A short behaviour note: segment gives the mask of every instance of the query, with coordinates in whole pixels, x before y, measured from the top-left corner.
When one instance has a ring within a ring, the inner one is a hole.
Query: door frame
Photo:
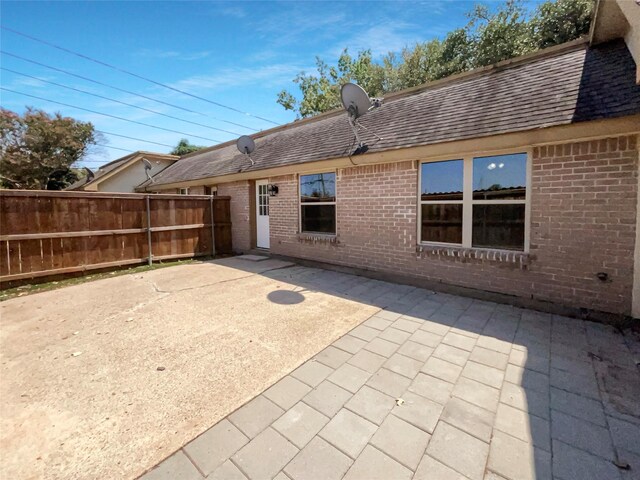
[[[256,242],[256,248],[268,250],[270,247],[270,238],[269,197],[268,193],[266,193],[266,185],[268,185],[268,179],[259,179],[254,182],[255,205],[254,212],[255,216]],[[267,230],[266,245],[260,245],[260,229],[259,225],[260,221],[260,217],[265,217],[265,215],[260,215],[260,195],[258,190],[261,185],[265,185],[265,195],[267,202],[267,224],[266,228]]]

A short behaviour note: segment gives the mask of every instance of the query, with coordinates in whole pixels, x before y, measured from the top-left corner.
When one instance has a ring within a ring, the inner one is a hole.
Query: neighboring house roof
[[[640,113],[640,86],[635,84],[635,64],[624,42],[617,40],[590,48],[584,41],[574,42],[531,55],[424,85],[399,95],[390,95],[382,106],[360,118],[360,123],[384,139],[380,141],[366,132],[361,133],[370,153],[556,126],[599,119],[613,118]],[[186,156],[154,177],[155,186],[304,163],[354,155],[355,141],[345,111],[336,111],[253,135],[257,147],[251,155],[254,166],[236,149],[235,142],[229,142]]]
[[[125,169],[130,165],[144,158],[151,160],[171,160],[176,161],[180,158],[179,156],[143,151],[137,151],[126,156],[119,158],[101,166],[97,171],[93,172],[93,179],[88,175],[69,186],[64,190],[84,190],[91,185],[95,185],[117,173]]]

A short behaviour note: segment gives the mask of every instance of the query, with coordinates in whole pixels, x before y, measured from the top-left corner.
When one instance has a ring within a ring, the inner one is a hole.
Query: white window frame
[[[188,195],[189,193],[189,189],[188,187],[186,188],[180,188],[179,190],[179,194],[182,195]]]
[[[422,160],[418,162],[417,209],[417,236],[419,244],[450,247],[472,248],[478,250],[502,250],[497,248],[472,247],[473,215],[473,206],[483,204],[525,204],[525,212],[524,250],[510,250],[504,249],[505,252],[521,252],[528,253],[530,248],[530,226],[532,157],[530,148],[524,148],[515,150],[492,152],[477,152],[470,154]],[[515,154],[522,154],[526,154],[526,185],[525,200],[473,200],[473,158]],[[421,197],[422,181],[422,164],[456,160],[463,160],[463,200],[437,200],[423,201]],[[462,243],[454,243],[422,241],[421,237],[422,231],[422,204],[462,204]]]
[[[270,216],[270,197],[268,193],[268,183],[268,179],[264,179],[256,182],[256,198],[257,214],[261,216]],[[263,197],[264,203],[261,204],[261,197]],[[266,181],[267,183],[258,183],[260,182],[264,182]]]
[[[298,213],[298,233],[303,234],[323,235],[330,236],[336,236],[338,228],[338,209],[337,205],[338,193],[338,172],[335,170],[322,170],[320,171],[312,171],[298,174],[296,179],[297,183]],[[301,188],[300,183],[302,175],[303,176],[322,174],[327,174],[332,172],[335,176],[335,196],[336,200],[333,202],[321,202],[305,203],[301,201]],[[335,232],[332,233],[304,231],[302,229],[302,205],[334,205],[335,209]]]

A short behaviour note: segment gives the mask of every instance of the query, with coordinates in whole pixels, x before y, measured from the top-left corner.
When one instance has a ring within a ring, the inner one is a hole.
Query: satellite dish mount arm
[[[249,148],[245,146],[244,148],[245,152],[244,152],[247,157],[248,157],[250,161],[252,166],[256,164],[255,163],[251,157],[250,154]]]
[[[363,148],[364,144],[360,138],[358,132],[358,125],[356,122],[356,118],[350,114],[348,116],[349,122],[358,144],[358,148]]]
[[[154,181],[150,173],[151,168],[152,170],[152,165],[150,161],[146,158],[142,158],[142,162],[144,166],[145,173],[149,182],[154,183]]]
[[[358,117],[352,113],[355,107],[350,107],[348,111],[348,115],[349,123],[352,129],[358,143],[358,147],[361,148],[364,146],[364,142],[360,138],[358,131],[360,128],[368,132],[377,138],[378,141],[383,140],[383,138],[378,135],[374,132],[363,125],[358,121]]]

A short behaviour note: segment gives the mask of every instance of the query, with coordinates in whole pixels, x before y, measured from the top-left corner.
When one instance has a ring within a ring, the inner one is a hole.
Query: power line
[[[151,97],[137,93],[96,80],[62,69],[33,60],[19,55],[8,52],[4,50],[0,50],[1,54],[9,56],[58,72],[71,76],[99,85],[118,91],[132,95],[165,105],[191,113],[210,118],[214,120],[229,124],[254,131],[259,131],[257,129],[233,122],[221,119],[196,111],[176,105]]]
[[[16,58],[36,65],[71,76],[116,90],[125,93],[137,96],[185,111],[203,116],[207,116],[205,114],[172,104],[123,89],[77,74],[55,67],[15,54],[0,49],[1,54]]]
[[[96,132],[102,133],[107,135],[120,137],[132,140],[135,140],[143,142],[171,148],[174,148],[174,146],[157,142],[124,135],[108,132],[101,130],[96,130]]]
[[[101,147],[108,148],[116,150],[118,150],[130,153],[135,153],[135,152],[130,150],[117,147],[109,146],[110,145],[99,144],[95,143],[97,144],[92,144]]]
[[[145,81],[200,100],[244,115],[259,119],[278,126],[278,123],[268,119],[225,105],[221,103],[204,98],[151,79],[105,62],[69,49],[18,31],[2,25],[0,25],[1,28],[34,41],[38,42],[84,59],[115,70]]]
[[[16,94],[25,96],[72,108],[96,114],[120,120],[144,126],[169,132],[210,141],[220,143],[221,141],[191,134],[175,130],[173,130],[125,118],[88,109],[60,102],[37,96],[28,94],[3,87],[0,87],[0,90],[7,91]]]
[[[23,73],[4,67],[0,67],[0,69],[29,78],[53,85],[88,95],[121,104],[133,108],[187,123],[214,130],[219,131],[233,135],[239,136],[242,134],[222,129],[195,122],[177,117],[153,110],[138,106],[118,100],[77,88],[61,84]]]

